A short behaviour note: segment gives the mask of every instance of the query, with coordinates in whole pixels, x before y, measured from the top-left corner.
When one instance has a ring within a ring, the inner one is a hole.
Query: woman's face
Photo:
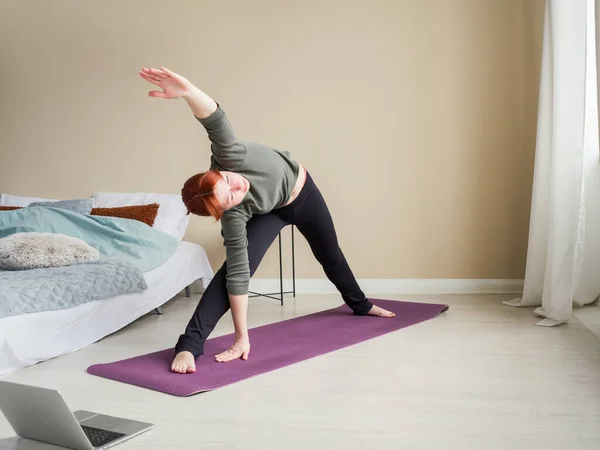
[[[216,184],[214,192],[223,210],[227,210],[240,204],[250,188],[250,183],[246,178],[239,174],[233,172],[221,171],[221,180]]]

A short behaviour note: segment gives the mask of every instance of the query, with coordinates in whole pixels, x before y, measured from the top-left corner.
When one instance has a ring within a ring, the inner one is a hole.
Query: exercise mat
[[[87,370],[90,374],[133,385],[177,396],[187,396],[216,389],[274,370],[366,341],[433,318],[448,309],[448,305],[375,299],[371,299],[376,305],[396,313],[395,318],[382,318],[371,316],[354,316],[346,305],[250,329],[249,333],[251,348],[248,361],[238,359],[228,362],[217,363],[213,356],[228,349],[233,342],[233,333],[206,340],[204,354],[196,360],[196,372],[185,374],[172,373],[170,369],[175,351],[171,348],[110,363],[92,365]]]

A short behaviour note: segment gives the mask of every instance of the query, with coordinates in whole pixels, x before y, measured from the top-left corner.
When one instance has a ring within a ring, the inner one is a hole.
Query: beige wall
[[[0,191],[23,195],[69,198],[87,196],[96,190],[178,193],[184,179],[208,166],[209,148],[203,129],[195,122],[183,101],[163,101],[146,96],[151,87],[136,75],[141,66],[166,66],[189,77],[223,105],[241,137],[288,149],[311,171],[328,200],[343,248],[359,278],[523,278],[526,251],[536,122],[537,83],[543,20],[543,0],[309,0],[298,2],[267,0],[214,2],[202,0],[155,1],[2,0],[0,10]],[[224,257],[218,226],[207,219],[192,217],[187,238],[204,245],[215,268]],[[297,247],[298,276],[306,279],[323,276],[301,237]],[[255,277],[277,277],[277,254],[273,246]]]

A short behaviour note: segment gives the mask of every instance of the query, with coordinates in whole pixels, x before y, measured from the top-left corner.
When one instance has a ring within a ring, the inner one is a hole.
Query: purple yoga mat
[[[196,360],[196,373],[179,374],[169,371],[174,354],[173,349],[167,349],[111,363],[91,365],[87,370],[90,374],[178,396],[187,396],[216,389],[264,373],[340,349],[425,321],[433,318],[448,309],[447,305],[373,299],[374,303],[397,314],[395,318],[381,318],[370,316],[354,316],[346,305],[312,314],[291,319],[255,328],[249,330],[251,349],[247,362],[240,359],[220,364],[213,359],[215,355],[227,349],[233,342],[233,334],[213,338],[206,341],[204,355]]]

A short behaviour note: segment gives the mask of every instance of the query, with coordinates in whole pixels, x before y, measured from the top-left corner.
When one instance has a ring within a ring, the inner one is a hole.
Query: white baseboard
[[[499,279],[357,279],[359,285],[367,295],[388,294],[423,295],[444,294],[521,294],[523,289],[523,280]],[[328,279],[296,279],[296,294],[327,294],[338,293],[335,287]],[[275,293],[280,292],[280,279],[252,279],[250,283],[250,291],[265,293]],[[284,291],[292,291],[292,279],[283,279],[283,285]]]

